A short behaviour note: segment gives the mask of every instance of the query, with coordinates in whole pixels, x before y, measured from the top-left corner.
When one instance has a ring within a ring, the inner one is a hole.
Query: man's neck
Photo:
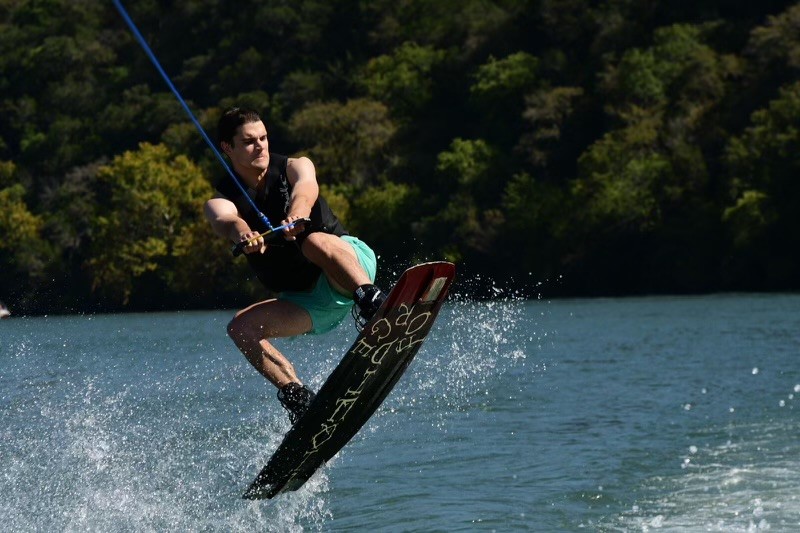
[[[256,189],[261,180],[266,177],[267,170],[261,170],[253,168],[241,168],[234,166],[234,170],[241,179],[244,185],[252,189]]]

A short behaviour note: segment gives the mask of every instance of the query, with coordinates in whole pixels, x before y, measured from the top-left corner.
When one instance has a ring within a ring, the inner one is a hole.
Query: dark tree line
[[[240,1],[203,0],[178,2],[132,1],[125,4],[168,73],[210,134],[223,108],[236,104],[257,108],[267,121],[273,151],[313,158],[324,193],[351,232],[369,241],[381,256],[385,283],[401,267],[420,260],[447,259],[459,262],[464,292],[491,297],[493,287],[576,295],[797,289],[800,177],[800,2],[705,0],[695,2],[551,0]],[[223,171],[110,2],[84,0],[0,0],[0,298],[22,313],[235,306],[261,291],[202,219],[201,206]]]

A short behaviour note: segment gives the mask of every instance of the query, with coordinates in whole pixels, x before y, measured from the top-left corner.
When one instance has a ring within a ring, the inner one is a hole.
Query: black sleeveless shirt
[[[310,233],[321,231],[339,236],[346,235],[347,231],[333,213],[325,200],[320,196],[312,207],[310,216],[312,223],[293,241],[287,241],[279,237],[269,241],[266,252],[262,254],[257,253],[245,254],[250,266],[264,286],[273,292],[296,291],[303,291],[311,289],[321,273],[320,269],[305,258],[300,249],[301,244]],[[250,196],[275,228],[287,217],[292,190],[287,175],[288,158],[282,155],[270,153],[270,161],[265,181],[265,186],[256,191],[249,190]],[[229,175],[224,175],[216,184],[217,191],[236,205],[240,217],[246,221],[252,230],[262,232],[268,229]]]

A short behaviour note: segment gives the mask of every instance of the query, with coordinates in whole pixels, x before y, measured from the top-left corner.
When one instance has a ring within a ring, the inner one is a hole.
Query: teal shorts
[[[283,292],[278,295],[278,299],[291,302],[305,309],[311,315],[312,328],[309,333],[316,334],[324,333],[333,329],[346,317],[354,303],[352,297],[343,295],[338,292],[330,285],[326,276],[321,274],[312,290],[307,292]],[[361,265],[367,274],[371,282],[375,280],[377,265],[375,253],[366,243],[353,236],[347,235],[340,237],[352,246]]]

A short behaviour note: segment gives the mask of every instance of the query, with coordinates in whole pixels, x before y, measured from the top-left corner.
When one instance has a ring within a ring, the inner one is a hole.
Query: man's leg
[[[302,384],[296,374],[293,366],[283,354],[269,342],[270,338],[295,336],[311,331],[312,322],[308,312],[294,303],[274,299],[257,303],[237,313],[228,325],[228,334],[252,365],[265,377],[279,389],[278,398],[289,414],[292,425],[306,412],[314,397],[314,393]]]
[[[313,232],[303,241],[302,250],[307,259],[322,269],[332,287],[343,295],[351,296],[359,286],[372,283],[362,267],[352,246],[338,236],[321,232]]]
[[[359,310],[359,314],[365,322],[371,319],[386,298],[380,289],[374,285],[359,261],[358,257],[352,245],[338,236],[321,232],[316,232],[309,235],[303,243],[302,251],[307,259],[322,269],[329,283],[333,289],[341,294],[353,298]]]
[[[293,366],[280,351],[271,344],[268,339],[301,335],[311,330],[312,322],[308,312],[293,303],[274,299],[254,304],[236,314],[228,326],[228,334],[250,363],[266,378],[277,387],[280,388],[290,383],[301,383],[296,374]]]

